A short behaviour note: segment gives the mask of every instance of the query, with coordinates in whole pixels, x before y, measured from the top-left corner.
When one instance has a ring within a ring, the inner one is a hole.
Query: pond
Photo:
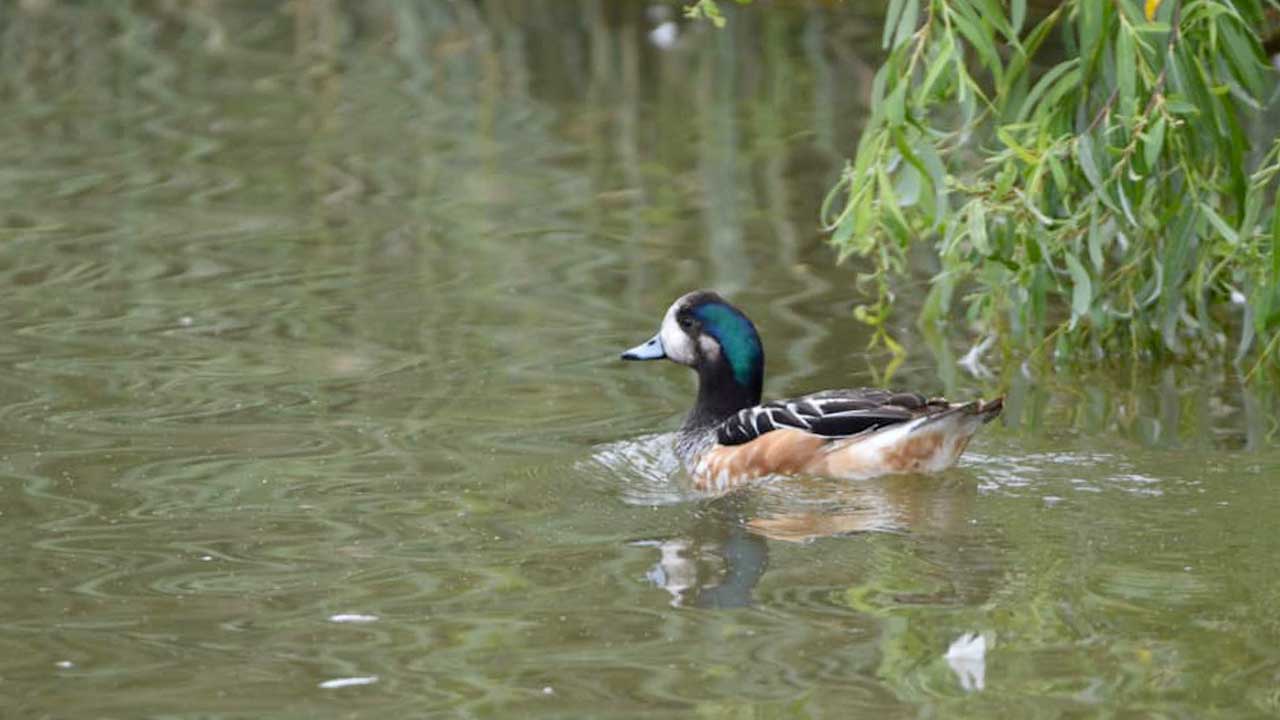
[[[623,364],[617,353],[650,336],[673,298],[698,286],[716,288],[752,314],[768,350],[767,397],[883,382],[890,360],[851,313],[864,296],[855,259],[838,266],[817,225],[818,204],[855,145],[879,45],[881,18],[848,4],[736,8],[724,31],[678,19],[678,7],[606,2],[87,4],[50,0],[0,8],[0,483],[0,702],[13,717],[847,717],[1272,716],[1280,712],[1280,456],[1275,399],[1216,367],[1140,367],[1045,375],[986,355],[987,373],[964,371],[955,360],[976,342],[959,317],[947,337],[924,339],[905,310],[894,331],[909,352],[891,384],[954,397],[1007,394],[1005,415],[980,433],[956,469],[849,484],[799,478],[711,499],[684,492],[668,443],[693,397],[693,376],[673,364]]]

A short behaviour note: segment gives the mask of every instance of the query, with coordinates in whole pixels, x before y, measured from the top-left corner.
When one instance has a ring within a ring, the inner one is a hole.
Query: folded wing
[[[737,445],[747,443],[771,431],[786,428],[799,430],[826,438],[837,439],[872,431],[941,411],[949,407],[949,403],[941,399],[928,399],[917,393],[899,392],[870,388],[844,390],[831,390],[767,403],[742,410],[722,423],[717,432],[720,445]]]

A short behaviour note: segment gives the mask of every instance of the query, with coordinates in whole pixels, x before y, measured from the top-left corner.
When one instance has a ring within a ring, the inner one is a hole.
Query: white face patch
[[[715,360],[719,358],[721,352],[719,343],[711,336],[704,334],[698,338],[698,344],[702,351],[703,356],[709,360]]]
[[[663,321],[659,333],[666,356],[677,363],[691,366],[694,364],[696,355],[691,340],[679,326],[676,317],[682,302],[679,300],[668,309]]]

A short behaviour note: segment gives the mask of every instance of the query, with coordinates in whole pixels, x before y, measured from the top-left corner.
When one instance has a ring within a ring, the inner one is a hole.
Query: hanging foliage
[[[888,56],[875,77],[871,115],[853,159],[823,205],[824,221],[842,255],[860,256],[873,268],[862,277],[876,297],[857,311],[892,346],[886,326],[909,249],[925,242],[940,260],[919,320],[935,328],[963,317],[980,336],[999,336],[1010,349],[1033,353],[1051,350],[1062,359],[1207,355],[1227,352],[1250,374],[1280,357],[1280,213],[1276,213],[1276,177],[1280,170],[1280,144],[1272,136],[1250,137],[1276,82],[1259,39],[1272,3],[1259,0],[1148,0],[1144,3],[1066,0],[1033,21],[1023,0],[890,0],[882,37]]]

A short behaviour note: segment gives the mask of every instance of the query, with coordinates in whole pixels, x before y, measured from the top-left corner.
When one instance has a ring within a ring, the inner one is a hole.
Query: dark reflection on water
[[[1030,377],[987,357],[995,377],[975,380],[952,362],[975,341],[958,322],[947,338],[923,341],[905,313],[896,331],[911,352],[894,383],[960,396],[1008,392],[1004,424],[988,426],[960,467],[935,478],[892,478],[854,485],[803,479],[709,500],[684,492],[667,442],[693,392],[683,368],[624,368],[616,353],[650,331],[671,299],[692,287],[715,286],[749,309],[768,345],[767,395],[875,383],[887,357],[864,354],[866,331],[851,319],[857,264],[836,269],[815,227],[818,200],[852,150],[874,66],[880,21],[848,6],[738,8],[722,33],[629,2],[528,2],[100,5],[53,1],[0,7],[0,406],[0,700],[8,716],[633,716],[647,714],[866,716],[1277,713],[1278,627],[1276,398],[1192,369]]]

